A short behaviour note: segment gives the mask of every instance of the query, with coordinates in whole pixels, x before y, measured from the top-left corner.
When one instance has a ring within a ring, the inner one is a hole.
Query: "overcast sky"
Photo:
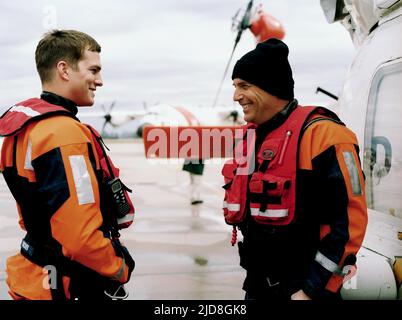
[[[0,2],[0,71],[0,104],[3,109],[17,102],[40,94],[41,89],[34,62],[34,52],[39,39],[49,28],[76,29],[90,34],[101,44],[104,86],[97,91],[96,104],[109,104],[115,99],[119,108],[141,107],[144,100],[149,105],[159,102],[186,105],[212,105],[216,92],[233,45],[236,34],[231,31],[231,18],[239,8],[245,8],[248,0],[138,0],[88,1],[15,0]],[[293,67],[296,96],[300,103],[333,102],[324,96],[314,94],[318,85],[338,94],[353,56],[354,48],[347,32],[338,24],[328,25],[325,19],[318,0],[263,0],[254,4],[262,3],[264,9],[282,22],[286,31],[285,42],[290,46],[290,61]],[[255,47],[255,39],[247,30],[243,35],[230,68],[244,54]],[[229,71],[219,101],[219,105],[231,105],[233,89]]]

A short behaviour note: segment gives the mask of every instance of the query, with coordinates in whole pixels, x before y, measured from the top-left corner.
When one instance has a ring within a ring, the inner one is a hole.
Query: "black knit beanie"
[[[272,38],[257,45],[255,49],[249,52],[239,59],[235,65],[233,70],[232,79],[239,78],[257,86],[272,95],[285,100],[294,100],[294,81],[292,75],[292,71],[288,61],[288,56],[289,50],[286,44],[280,40]]]

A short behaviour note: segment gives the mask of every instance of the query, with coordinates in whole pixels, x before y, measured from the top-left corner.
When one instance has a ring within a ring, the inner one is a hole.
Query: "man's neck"
[[[273,117],[267,121],[259,125],[258,124],[257,131],[257,136],[259,132],[264,132],[264,134],[280,126],[288,117],[293,110],[297,107],[298,103],[299,102],[295,99],[286,104],[282,109],[280,112],[279,112]]]

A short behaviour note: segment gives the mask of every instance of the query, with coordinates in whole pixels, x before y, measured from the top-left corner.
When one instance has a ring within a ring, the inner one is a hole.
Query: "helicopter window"
[[[402,219],[402,141],[400,134],[402,131],[402,109],[400,106],[402,99],[402,60],[384,66],[378,70],[374,77],[370,90],[366,122],[364,148],[364,170],[366,178],[366,194],[368,207],[372,209],[393,215]]]

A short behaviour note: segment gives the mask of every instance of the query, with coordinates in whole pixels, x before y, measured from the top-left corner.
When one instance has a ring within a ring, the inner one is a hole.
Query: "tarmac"
[[[136,267],[126,289],[129,293],[128,299],[139,300],[243,300],[244,294],[241,288],[246,273],[239,265],[239,259],[236,247],[230,245],[232,227],[225,224],[221,207],[223,199],[223,179],[220,172],[223,163],[221,159],[214,159],[206,163],[201,185],[201,193],[204,203],[197,205],[190,205],[190,175],[182,170],[182,161],[165,161],[145,159],[142,140],[134,139],[105,141],[110,149],[110,154],[114,162],[121,170],[121,177],[125,184],[133,190],[133,198],[136,209],[135,223],[128,229],[122,230],[121,239],[131,252],[136,263]],[[7,257],[18,252],[24,233],[18,226],[18,216],[14,200],[2,176],[0,180],[0,300],[10,300],[6,283],[5,262]]]

